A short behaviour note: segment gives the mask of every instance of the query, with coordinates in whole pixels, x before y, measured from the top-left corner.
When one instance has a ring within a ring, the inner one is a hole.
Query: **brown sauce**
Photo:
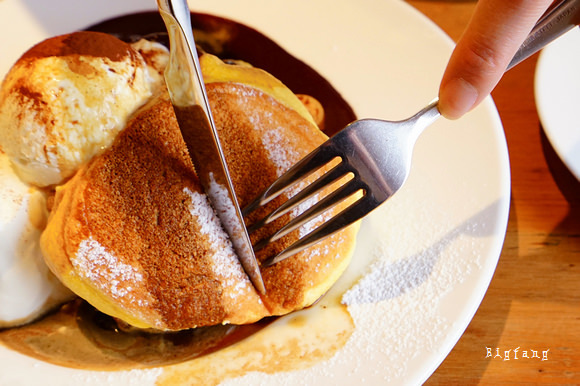
[[[146,368],[182,362],[211,353],[241,340],[260,330],[272,322],[275,318],[268,318],[254,324],[242,326],[229,326],[223,325],[195,329],[171,333],[153,333],[141,331],[122,331],[113,319],[99,312],[85,302],[79,299],[65,305],[55,312],[29,325],[0,332],[0,342],[14,350],[47,362],[67,367],[98,370],[124,370],[138,368]]]
[[[113,319],[100,313],[82,300],[76,300],[35,322],[25,326],[0,331],[0,343],[23,354],[48,362],[67,367],[95,370],[122,370],[166,366],[159,383],[172,384],[186,379],[190,383],[218,384],[222,380],[252,371],[274,372],[305,368],[330,357],[345,344],[353,330],[353,324],[348,313],[336,298],[327,298],[311,309],[282,318],[269,318],[254,324],[245,326],[215,326],[173,333],[156,334],[139,331],[121,331]],[[277,44],[256,30],[229,20],[204,14],[193,13],[192,20],[197,41],[203,50],[225,59],[243,60],[268,71],[284,82],[294,93],[311,95],[321,102],[325,112],[325,132],[331,135],[356,118],[350,106],[328,82],[305,63],[289,54]],[[154,38],[167,44],[164,24],[157,12],[146,12],[119,17],[87,28],[112,34],[126,41],[135,41],[142,37]],[[213,364],[213,371],[208,370],[208,360]],[[260,361],[250,360],[257,355],[261,357]],[[275,328],[264,328],[274,324]]]

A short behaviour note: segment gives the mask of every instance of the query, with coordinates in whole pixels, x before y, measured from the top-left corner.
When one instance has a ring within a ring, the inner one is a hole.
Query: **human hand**
[[[452,54],[442,79],[439,91],[439,109],[442,115],[450,119],[458,118],[479,104],[484,98],[488,96],[499,81],[511,60],[537,21],[548,8],[553,0],[479,0],[472,18]]]

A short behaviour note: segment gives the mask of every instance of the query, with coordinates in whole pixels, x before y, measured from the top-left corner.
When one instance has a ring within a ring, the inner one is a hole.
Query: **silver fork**
[[[262,207],[335,159],[340,159],[339,163],[289,199],[269,214],[248,227],[248,232],[252,233],[313,198],[318,193],[345,176],[350,174],[352,178],[283,226],[272,235],[257,242],[253,247],[256,251],[292,232],[357,193],[360,198],[279,253],[263,262],[264,266],[272,265],[307,248],[362,218],[383,203],[400,189],[409,175],[413,149],[416,141],[423,131],[440,117],[437,99],[411,117],[402,121],[389,121],[373,119],[357,120],[347,126],[292,167],[253,201],[242,210],[245,218],[258,208]],[[535,26],[508,66],[507,71],[579,23],[580,0],[564,0],[549,10]]]

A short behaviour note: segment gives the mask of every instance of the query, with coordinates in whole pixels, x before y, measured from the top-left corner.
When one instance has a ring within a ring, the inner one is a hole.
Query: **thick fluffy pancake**
[[[42,237],[42,248],[49,267],[71,289],[103,312],[119,318],[136,327],[175,330],[222,323],[249,324],[265,316],[283,314],[308,306],[325,293],[346,267],[352,251],[356,230],[352,227],[287,260],[262,270],[267,292],[263,297],[255,291],[234,254],[230,243],[199,185],[178,128],[171,105],[164,94],[142,110],[119,136],[111,148],[85,166],[65,185],[57,190],[50,219]],[[236,191],[241,204],[245,204],[279,176],[284,170],[327,139],[308,118],[258,87],[216,80],[206,86]],[[300,237],[298,231],[262,253],[260,259]]]
[[[295,111],[281,104],[261,91],[245,85],[228,83],[213,83],[206,85],[222,143],[240,205],[244,206],[265,189],[291,166],[325,141],[326,136]],[[353,232],[348,231],[330,238],[304,252],[262,270],[267,292],[263,300],[273,314],[282,314],[311,304],[324,294],[345,268],[354,242]],[[258,253],[258,258],[263,260],[289,245],[315,224],[310,224],[305,229]],[[284,223],[288,218],[282,218],[255,236],[259,238]],[[286,200],[285,195],[274,202],[274,207]],[[255,217],[267,214],[265,210],[257,212]]]

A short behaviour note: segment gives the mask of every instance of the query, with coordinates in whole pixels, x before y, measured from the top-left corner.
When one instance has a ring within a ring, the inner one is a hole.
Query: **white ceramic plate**
[[[347,303],[353,327],[344,345],[313,364],[299,358],[292,362],[292,349],[268,347],[222,377],[225,384],[351,384],[363,381],[367,384],[419,384],[429,377],[450,351],[465,330],[484,296],[497,264],[506,231],[510,191],[509,161],[502,126],[492,100],[486,102],[459,121],[440,120],[425,132],[417,145],[410,179],[401,192],[363,222],[353,263],[327,298],[340,297]],[[361,117],[399,119],[411,115],[436,96],[439,81],[452,48],[452,42],[433,24],[405,3],[397,0],[324,0],[266,1],[201,0],[189,2],[195,10],[228,17],[256,28],[308,63],[333,83]],[[0,0],[0,75],[4,74],[21,53],[40,39],[81,28],[104,19],[139,10],[151,9],[156,5],[150,0],[106,0],[89,2],[74,0]],[[174,375],[187,366],[118,372],[96,372],[64,368],[40,362],[0,346],[0,384],[75,384],[143,385],[167,382],[169,372]],[[285,318],[263,330],[264,334],[278,334],[287,322],[303,316],[308,323],[299,328],[300,334],[312,329],[308,318],[325,312],[333,306],[324,302],[313,309]],[[315,339],[315,345],[303,359],[325,354],[316,351],[317,341],[335,340],[334,336],[323,338],[301,335],[293,343]],[[267,374],[271,361],[283,362],[287,359],[294,364],[284,371]],[[236,347],[217,354],[237,359],[244,354]],[[190,368],[175,380],[194,382]],[[204,359],[204,372],[210,372],[213,356]],[[266,354],[271,348],[277,358],[268,358]],[[265,362],[263,369],[255,364]]]
[[[574,175],[580,181],[580,119],[577,114],[580,103],[580,45],[580,28],[575,28],[548,46],[541,52],[537,64],[535,76],[535,97],[537,108],[541,122],[547,137],[560,158]]]

